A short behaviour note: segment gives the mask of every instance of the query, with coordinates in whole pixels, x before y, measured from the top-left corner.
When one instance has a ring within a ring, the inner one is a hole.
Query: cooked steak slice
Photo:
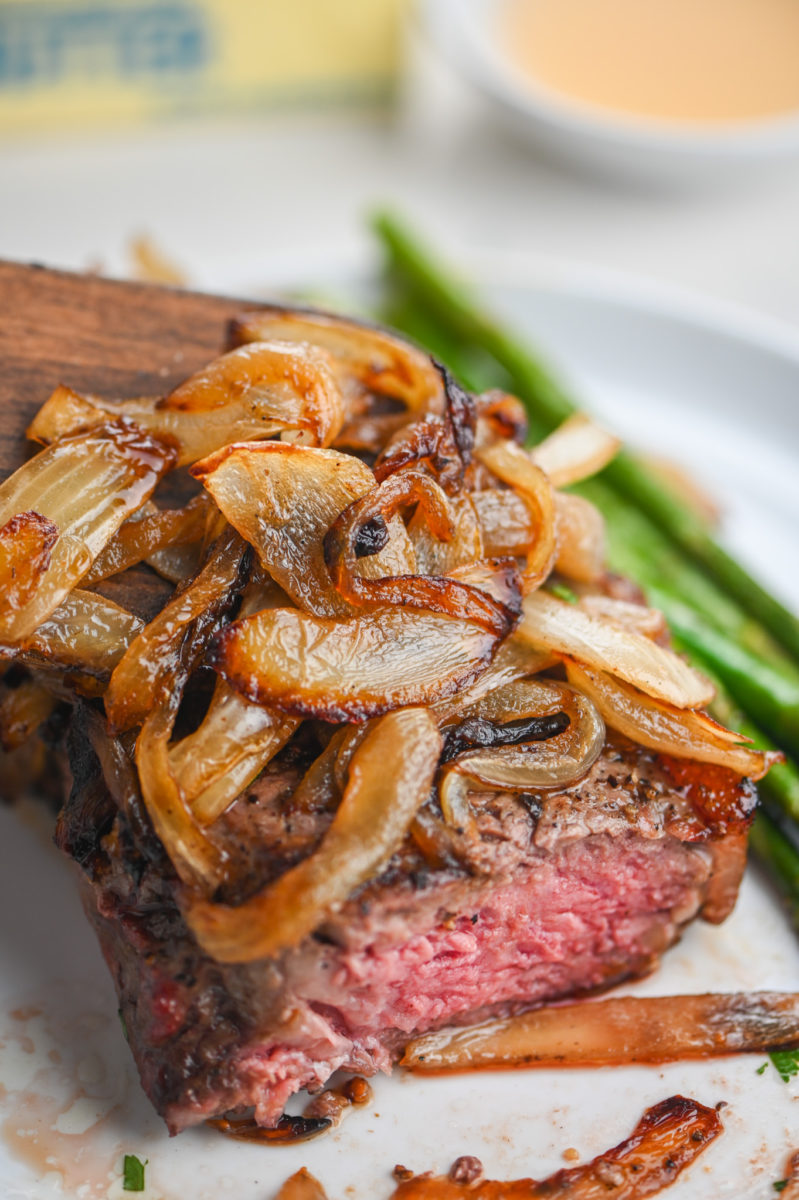
[[[154,863],[139,851],[121,812],[90,855],[79,827],[88,789],[94,811],[99,797],[82,761],[78,784],[60,820],[59,840],[67,848],[80,847],[84,900],[118,989],[121,1011],[145,1090],[173,1132],[232,1109],[254,1108],[259,1123],[276,1123],[289,1096],[300,1088],[318,1088],[339,1068],[366,1073],[389,1069],[409,1036],[446,1023],[461,1023],[601,987],[647,971],[697,913],[719,921],[733,901],[743,865],[742,848],[754,802],[753,787],[724,771],[673,763],[619,741],[609,743],[585,780],[568,791],[518,797],[504,792],[481,797],[478,838],[455,834],[447,861],[431,860],[410,837],[381,877],[362,888],[315,934],[277,959],[241,965],[217,964],[199,949],[178,911],[179,884],[164,861]],[[291,814],[287,802],[301,769],[285,752],[216,824],[231,846],[250,846],[244,890],[247,895],[313,849],[330,821],[330,813]],[[737,817],[727,824],[713,817],[720,796]]]

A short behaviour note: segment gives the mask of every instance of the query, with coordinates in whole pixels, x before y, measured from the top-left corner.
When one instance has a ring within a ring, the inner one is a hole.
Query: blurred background
[[[393,0],[4,0],[0,0],[0,256],[118,274],[153,273],[203,287],[252,292],[363,268],[375,253],[367,222],[373,208],[390,204],[451,256],[478,250],[556,268],[563,263],[644,276],[799,324],[799,9],[794,0]]]

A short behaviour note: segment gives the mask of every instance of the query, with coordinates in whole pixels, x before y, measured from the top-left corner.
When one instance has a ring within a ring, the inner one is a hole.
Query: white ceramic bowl
[[[438,54],[465,80],[479,91],[515,130],[536,146],[591,169],[656,180],[725,179],[747,167],[750,172],[791,160],[799,161],[799,111],[779,117],[714,125],[673,123],[623,114],[572,99],[534,80],[512,64],[498,42],[498,13],[504,0],[418,0],[417,15],[422,33]]]

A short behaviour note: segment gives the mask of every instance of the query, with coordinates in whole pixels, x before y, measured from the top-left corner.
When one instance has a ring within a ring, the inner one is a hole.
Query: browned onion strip
[[[486,488],[474,492],[469,496],[478,518],[486,554],[493,556],[509,554],[517,556],[524,555],[535,536],[535,527],[530,507],[513,489]]]
[[[208,1118],[205,1124],[232,1139],[252,1144],[271,1145],[291,1145],[314,1138],[330,1129],[332,1122],[326,1118],[308,1118],[283,1114],[274,1127],[265,1127],[258,1124],[254,1117],[241,1114],[231,1114],[218,1118]],[[325,1200],[324,1193],[314,1189],[316,1181],[303,1169],[286,1182],[297,1181],[297,1188],[291,1187],[285,1194],[297,1200],[315,1200],[320,1195]],[[310,1182],[306,1188],[303,1176]],[[284,1196],[283,1188],[279,1195]]]
[[[124,523],[95,560],[83,581],[86,587],[121,572],[164,549],[200,542],[205,532],[208,509],[208,499],[203,493],[193,499],[182,509],[155,510],[137,519],[130,519]]]
[[[602,580],[606,573],[606,543],[604,518],[598,509],[583,497],[566,493],[557,493],[555,498],[558,542],[555,570],[568,579],[581,583],[596,583]]]
[[[230,530],[220,537],[211,552],[207,562],[197,575],[184,586],[130,645],[111,676],[105,699],[106,711],[112,731],[121,732],[141,724],[163,690],[168,689],[183,664],[181,657],[184,640],[190,626],[199,621],[211,627],[235,594],[246,549],[238,534]]]
[[[298,716],[314,716],[326,721],[361,721],[407,704],[431,704],[472,681],[487,667],[502,636],[490,633],[474,622],[423,611],[393,607],[378,609],[364,616],[336,622],[310,616],[295,610],[266,611],[222,629],[211,649],[211,663],[236,690],[249,699]]]
[[[629,737],[639,744],[669,755],[715,764],[756,780],[762,777],[773,763],[781,760],[780,754],[759,751],[742,744],[746,739],[718,724],[706,713],[676,708],[655,700],[616,678],[574,662],[567,662],[567,671],[570,681],[582,692],[593,700],[608,725]]]
[[[327,354],[317,347],[274,342],[245,345],[216,359],[203,370],[196,373],[163,399],[144,398],[111,403],[93,397],[77,405],[74,392],[56,391],[30,427],[28,436],[46,441],[53,430],[62,434],[116,417],[129,418],[139,427],[177,447],[177,466],[189,464],[234,441],[271,437],[278,434],[320,445],[329,445],[342,425],[344,402]]]
[[[576,414],[566,420],[551,434],[531,451],[532,458],[541,469],[545,471],[554,486],[560,488],[580,481],[598,472],[611,461],[621,446],[621,440],[598,426],[586,414]]]
[[[133,640],[143,628],[143,622],[124,608],[97,594],[77,588],[72,590],[53,613],[27,638],[17,645],[18,655],[25,661],[42,661],[103,676],[113,670]]]
[[[21,681],[17,687],[11,688],[0,681],[0,749],[9,752],[24,744],[50,715],[57,701],[53,694],[35,678],[26,678]]]
[[[529,507],[532,514],[535,531],[534,540],[527,546],[527,562],[522,575],[522,591],[526,593],[536,589],[551,572],[557,552],[557,536],[554,494],[549,479],[524,450],[513,442],[502,440],[476,450],[476,457],[500,479],[514,488]]]
[[[441,417],[428,415],[425,419],[405,426],[396,433],[383,448],[375,463],[374,469],[377,480],[381,483],[390,476],[410,470],[430,476],[438,482],[450,496],[455,494],[462,488],[464,467],[451,424]]]
[[[276,339],[286,342],[311,343],[324,348],[333,357],[333,368],[345,390],[351,390],[353,380],[364,389],[402,400],[410,415],[443,408],[443,391],[441,377],[428,356],[409,343],[382,329],[320,312],[274,309],[243,314],[231,323],[230,336],[232,345]]]
[[[449,541],[453,532],[452,515],[446,494],[434,480],[414,470],[388,476],[377,488],[349,506],[332,525],[325,539],[325,557],[333,580],[340,593],[354,605],[398,605],[441,613],[479,623],[492,632],[508,631],[515,617],[510,606],[471,584],[450,576],[424,576],[411,574],[374,579],[362,576],[357,571],[361,546],[366,532],[374,528],[384,528],[400,508],[416,503],[425,514],[429,530],[434,537]]]
[[[109,419],[109,410],[99,398],[84,396],[67,387],[60,385],[52,393],[44,405],[40,408],[26,432],[28,438],[46,445],[97,425]]]
[[[472,806],[479,803],[481,791],[493,793],[498,789],[512,791],[530,791],[571,786],[586,774],[601,752],[605,739],[604,723],[595,706],[585,697],[562,683],[545,679],[514,683],[493,691],[460,714],[462,721],[479,718],[501,725],[513,720],[566,713],[570,724],[561,732],[544,740],[512,745],[499,745],[471,750],[461,754],[443,768],[439,788],[442,812],[450,825],[475,831]]]
[[[490,692],[521,679],[527,678],[556,665],[559,661],[554,655],[534,651],[519,639],[512,635],[503,641],[489,666],[474,683],[459,691],[457,695],[440,700],[432,707],[442,728],[463,719],[463,713],[472,705]]]
[[[126,519],[147,500],[162,475],[173,462],[174,452],[124,420],[102,424],[88,432],[64,439],[39,453],[0,485],[0,529],[18,514],[35,511],[57,528],[59,537],[50,545],[48,566],[38,574],[35,588],[22,605],[0,615],[0,640],[13,643],[27,636],[50,615],[90,567],[92,562]]]
[[[421,575],[446,575],[458,568],[480,560],[486,557],[479,521],[470,494],[464,493],[449,498],[449,504],[452,532],[449,540],[442,540],[434,536],[429,527],[423,510],[419,507],[409,523],[408,532],[414,547],[416,563],[416,572]]]
[[[34,510],[13,515],[0,530],[0,619],[10,617],[32,600],[43,576],[50,565],[53,548],[59,537],[58,527],[50,520]]]
[[[212,824],[256,777],[299,727],[300,720],[248,702],[220,678],[207,714],[196,731],[169,747],[170,767],[197,820],[203,825]]]
[[[639,1063],[650,1064],[799,1046],[799,994],[761,992],[650,997],[629,996],[548,1007],[464,1029],[444,1030],[413,1039],[406,1048],[401,1063],[417,1073],[495,1067],[593,1067]]]
[[[357,886],[380,874],[403,839],[414,816],[429,793],[441,749],[441,739],[433,719],[425,709],[407,709],[389,714],[376,723],[350,760],[348,785],[334,818],[317,851],[285,873],[256,896],[236,908],[194,900],[187,905],[186,918],[203,950],[222,962],[247,962],[274,956],[300,942],[342,905]]]
[[[450,1177],[417,1176],[400,1183],[389,1200],[552,1200],[556,1197],[580,1200],[643,1200],[671,1184],[723,1130],[718,1112],[689,1098],[673,1096],[646,1110],[629,1138],[589,1162],[570,1169],[562,1169],[541,1182],[526,1179],[509,1182],[481,1181],[461,1183]]]
[[[171,770],[169,759],[169,743],[182,690],[180,681],[176,681],[171,693],[160,693],[144,721],[136,743],[136,763],[143,798],[155,831],[183,883],[210,893],[225,879],[228,869],[228,856],[204,831],[194,816]]]
[[[649,608],[644,605],[618,599],[598,593],[581,595],[578,606],[589,614],[613,622],[622,628],[632,630],[646,637],[657,640],[668,634],[668,627],[663,613],[659,609]]]
[[[649,695],[680,708],[700,707],[710,702],[715,694],[711,683],[673,652],[630,630],[622,630],[615,623],[592,615],[543,591],[525,596],[521,621],[516,632],[517,636],[539,650],[549,650],[565,658],[571,658],[592,669],[608,672],[632,684]]]
[[[331,450],[269,443],[229,446],[193,468],[230,523],[254,546],[264,567],[296,603],[306,611],[320,617],[340,617],[353,613],[353,604],[334,587],[324,558],[323,543],[330,525],[355,501],[376,490],[371,470],[354,457]],[[374,557],[369,569],[393,574],[397,567],[412,571],[415,565],[412,546],[401,520],[386,526],[386,545]]]

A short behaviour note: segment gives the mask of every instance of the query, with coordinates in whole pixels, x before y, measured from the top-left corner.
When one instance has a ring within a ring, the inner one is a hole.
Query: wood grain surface
[[[63,383],[81,392],[95,393],[109,399],[164,393],[223,349],[227,322],[239,311],[259,307],[252,302],[183,291],[151,284],[129,283],[15,263],[0,261],[0,481],[32,452],[24,434],[30,419],[56,386]]]

